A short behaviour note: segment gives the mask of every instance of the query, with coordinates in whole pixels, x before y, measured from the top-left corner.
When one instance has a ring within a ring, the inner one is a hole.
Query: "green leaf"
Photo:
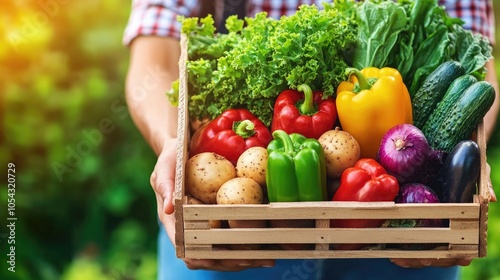
[[[393,2],[383,2],[379,4],[375,4],[370,1],[365,1],[358,9],[358,44],[355,52],[353,66],[359,70],[368,67],[374,67],[381,68],[387,66],[389,55],[396,43],[399,35],[404,29],[407,23],[407,17],[404,8]]]

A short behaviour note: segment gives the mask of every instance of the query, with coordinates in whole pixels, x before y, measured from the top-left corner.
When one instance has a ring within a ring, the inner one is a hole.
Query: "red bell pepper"
[[[386,170],[375,160],[371,158],[361,158],[354,166],[346,169],[342,174],[340,180],[340,184],[331,201],[348,201],[373,202],[394,201],[399,191],[399,183],[395,177],[387,174]],[[368,219],[338,219],[336,220],[331,220],[330,225],[333,228],[362,228],[379,227],[383,224],[384,220]],[[359,248],[363,246],[359,244],[339,244],[335,249],[347,250],[351,250]]]
[[[313,138],[317,139],[325,132],[332,129],[337,119],[337,112],[335,100],[331,97],[324,99],[322,92],[317,91],[313,93],[310,87],[305,84],[298,86],[297,90],[288,89],[280,93],[275,102],[274,111],[271,127],[271,132],[278,130],[282,130],[289,134],[293,133],[297,133],[309,138]]]
[[[266,147],[273,138],[269,130],[262,121],[261,121],[247,109],[228,109],[219,116],[208,123],[196,131],[191,139],[190,146],[190,156],[205,152],[213,152],[225,157],[235,165],[240,155],[247,149],[255,146]]]
[[[340,184],[331,201],[348,201],[373,202],[394,201],[399,191],[399,184],[397,180],[394,176],[387,174],[386,170],[375,160],[370,158],[362,158],[352,167],[346,169],[342,174],[340,180]],[[383,220],[371,220],[341,219],[341,220],[331,220],[332,227],[354,228],[371,227],[379,227],[383,222]]]

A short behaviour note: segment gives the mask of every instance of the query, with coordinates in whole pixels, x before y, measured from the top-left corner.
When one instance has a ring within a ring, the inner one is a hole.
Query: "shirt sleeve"
[[[464,22],[464,28],[472,30],[472,31],[483,35],[488,38],[491,44],[495,44],[495,23],[493,5],[492,0],[465,0],[461,1],[453,0],[440,0],[440,3],[445,6],[449,16],[462,19]]]
[[[177,15],[183,15],[187,17],[196,15],[198,11],[197,2],[199,1],[193,0],[174,1],[172,0],[133,0],[131,11],[124,33],[123,40],[123,44],[127,46],[138,36],[142,35],[157,36],[180,38],[181,23],[177,21]]]

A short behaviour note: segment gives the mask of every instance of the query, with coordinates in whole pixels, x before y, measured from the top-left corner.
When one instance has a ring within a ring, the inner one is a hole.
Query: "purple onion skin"
[[[426,162],[431,149],[425,136],[422,131],[412,124],[400,124],[389,129],[383,137],[380,145],[377,157],[378,162],[384,167],[389,174],[395,176],[400,184],[403,184],[412,182],[416,174],[420,174],[420,171]]]
[[[418,183],[409,183],[400,187],[400,190],[395,200],[396,203],[440,203],[438,196],[431,188],[426,185]],[[439,227],[443,225],[443,221],[438,219],[420,219],[414,221],[413,227]]]
[[[417,183],[409,183],[400,187],[400,191],[395,200],[396,203],[440,203],[439,199],[436,193],[429,187],[423,184]],[[411,220],[391,220],[388,227],[441,227],[445,225],[445,220],[435,219],[415,219]],[[427,243],[403,244],[395,244],[397,248],[408,250],[428,250],[437,246],[437,244]]]
[[[423,184],[417,183],[410,183],[404,185],[400,187],[400,191],[397,196],[395,202],[398,203],[440,203],[439,199],[436,193],[432,189],[427,186]]]

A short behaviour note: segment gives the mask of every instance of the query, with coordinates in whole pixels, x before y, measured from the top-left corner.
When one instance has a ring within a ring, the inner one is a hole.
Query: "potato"
[[[262,147],[251,147],[243,152],[238,159],[236,167],[238,177],[242,177],[249,178],[254,180],[261,186],[266,186],[266,174],[268,154],[267,153],[267,149]]]
[[[263,199],[263,192],[261,186],[255,181],[249,178],[239,177],[230,180],[223,184],[219,190],[217,196],[217,204],[261,204]],[[267,227],[267,220],[228,220],[228,224],[230,228],[262,228]],[[259,244],[233,244],[229,247],[236,250],[245,250],[258,249],[262,246]]]
[[[206,204],[215,204],[217,201],[216,197],[218,189],[227,181],[236,177],[236,170],[232,163],[224,157],[212,152],[204,152],[196,155],[187,160],[185,172],[186,183],[185,181],[186,190],[193,196]]]
[[[322,146],[325,154],[327,174],[328,177],[335,178],[339,178],[344,170],[355,165],[355,164],[360,158],[360,147],[358,142],[352,135],[345,131],[340,130],[337,126],[334,130],[327,131],[320,136],[318,140]]]
[[[255,181],[248,178],[239,177],[230,180],[222,185],[217,194],[217,204],[261,204],[263,200],[263,191],[259,184]],[[228,220],[229,227],[238,228],[244,228],[265,227],[267,223],[265,220]]]
[[[219,189],[217,193],[217,199],[216,197],[217,204],[261,204],[263,199],[263,194],[261,186],[255,181],[249,178],[238,177],[229,180],[222,185]]]

